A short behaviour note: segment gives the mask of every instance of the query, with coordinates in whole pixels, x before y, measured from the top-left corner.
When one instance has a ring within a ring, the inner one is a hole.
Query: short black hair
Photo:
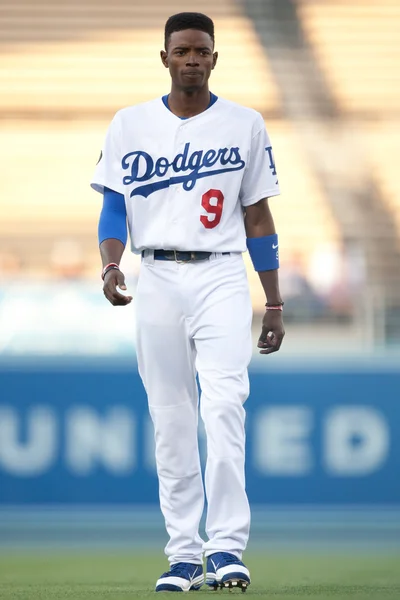
[[[167,21],[165,25],[165,37],[164,42],[166,51],[172,33],[188,29],[195,29],[208,33],[215,44],[214,24],[211,18],[204,14],[195,12],[183,12],[171,16]]]

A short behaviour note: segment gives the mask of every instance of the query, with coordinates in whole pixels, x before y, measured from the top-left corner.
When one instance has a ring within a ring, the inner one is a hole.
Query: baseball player
[[[171,568],[157,580],[156,591],[186,591],[200,588],[204,582],[203,555],[207,558],[206,583],[213,587],[241,588],[244,592],[250,583],[250,573],[241,558],[249,537],[250,513],[245,488],[245,413],[243,405],[249,395],[248,366],[252,353],[251,323],[252,311],[243,254],[247,247],[268,299],[258,346],[262,355],[278,351],[284,335],[282,316],[283,305],[278,286],[278,241],[267,198],[280,194],[271,145],[260,113],[215,96],[209,91],[208,80],[219,56],[214,50],[214,25],[210,18],[200,13],[180,13],[169,18],[165,27],[165,50],[161,51],[161,61],[171,74],[171,93],[153,101],[119,110],[111,122],[91,186],[104,195],[99,225],[99,241],[103,266],[104,294],[115,307],[131,303],[119,264],[127,242],[127,222],[132,251],[143,256],[136,297],[138,369],[147,393],[150,413],[154,426],[160,502],[170,540],[165,549]],[[203,488],[197,434],[199,401],[196,374],[201,388],[200,410],[207,436],[207,462]],[[199,523],[204,509],[204,487],[208,505],[206,526],[207,542],[199,536]]]

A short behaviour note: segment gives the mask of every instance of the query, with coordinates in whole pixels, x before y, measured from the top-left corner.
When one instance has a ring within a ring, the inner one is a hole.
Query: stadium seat
[[[380,122],[364,124],[362,133],[367,151],[367,158],[370,165],[373,177],[379,187],[386,208],[393,216],[393,220],[396,226],[397,233],[400,240],[400,196],[398,159],[400,150],[400,120],[389,120]]]
[[[354,115],[378,115],[383,110],[387,113],[398,111],[400,104],[400,72],[398,67],[400,59],[400,4],[392,0],[344,0],[346,1],[297,0],[298,10],[304,29],[313,47],[316,56],[329,83],[340,108],[345,112]]]
[[[14,0],[5,14],[0,14],[0,111],[14,115],[53,112],[60,116],[76,113],[82,117],[93,118],[93,115],[110,115],[120,107],[141,102],[166,92],[169,87],[169,75],[160,63],[159,52],[163,45],[163,25],[169,14],[187,9],[187,4],[182,1],[169,2],[160,0],[146,4],[121,0],[111,3],[101,0],[94,5],[90,0],[65,4],[60,1],[37,5],[27,0]],[[271,75],[267,59],[251,22],[239,12],[233,0],[217,3],[207,0],[202,3],[201,10],[215,17],[217,48],[220,54],[220,68],[215,70],[213,85],[220,95],[263,111],[276,109],[279,103],[277,88]]]

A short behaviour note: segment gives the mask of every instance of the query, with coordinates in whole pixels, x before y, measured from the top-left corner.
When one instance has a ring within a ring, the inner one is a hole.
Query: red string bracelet
[[[105,276],[108,271],[113,269],[120,270],[119,267],[120,266],[116,263],[109,263],[103,268],[101,276],[102,280],[104,281]]]
[[[265,306],[267,310],[278,310],[283,311],[284,302],[279,302],[281,303],[266,303]]]

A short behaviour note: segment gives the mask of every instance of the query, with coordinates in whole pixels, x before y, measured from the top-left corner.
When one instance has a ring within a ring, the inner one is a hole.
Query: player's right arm
[[[119,265],[127,242],[127,218],[121,172],[121,126],[118,112],[113,119],[108,129],[103,147],[91,184],[92,188],[99,192],[103,195],[103,205],[99,220],[98,235],[100,252],[103,266],[104,294],[112,305],[121,306],[131,303],[132,297],[121,294],[117,289],[126,290],[125,277],[119,269]]]

